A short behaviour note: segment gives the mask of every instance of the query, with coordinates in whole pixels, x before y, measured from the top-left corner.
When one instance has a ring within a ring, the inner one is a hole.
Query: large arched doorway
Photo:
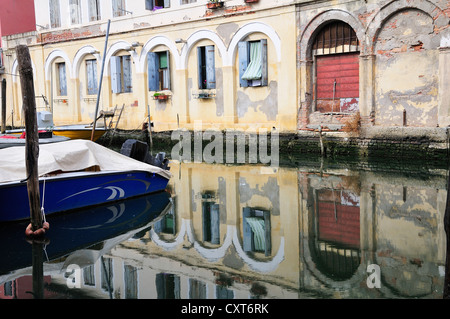
[[[318,32],[313,43],[312,52],[315,61],[314,104],[315,111],[322,113],[353,113],[359,110],[359,41],[354,30],[347,23],[340,21],[333,21],[323,26]]]

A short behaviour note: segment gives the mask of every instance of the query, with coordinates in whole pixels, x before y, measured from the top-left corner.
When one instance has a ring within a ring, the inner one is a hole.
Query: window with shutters
[[[70,0],[69,6],[70,8],[70,14],[71,24],[77,24],[81,23],[81,13],[80,0]]]
[[[123,56],[115,56],[111,57],[110,65],[111,67],[111,80],[112,92],[117,94],[122,93],[128,93],[132,92],[132,83],[131,60],[131,55],[125,55]]]
[[[199,89],[216,89],[215,72],[215,53],[214,46],[210,46],[203,46],[197,48],[198,58],[198,85]]]
[[[148,61],[148,85],[149,91],[171,90],[170,79],[170,62],[169,58],[170,56],[169,51],[164,51],[160,52],[149,52],[147,57]]]
[[[123,16],[126,14],[125,5],[125,0],[112,0],[113,17],[118,17]]]
[[[170,6],[170,0],[145,0],[145,6],[146,10],[156,10],[164,8],[169,8]]]
[[[89,0],[88,3],[88,7],[89,21],[94,21],[101,20],[100,4],[100,0]]]
[[[60,62],[62,63],[56,63],[57,75],[58,95],[61,96],[67,96],[67,87],[66,70],[66,66],[64,62]]]
[[[208,242],[216,245],[220,244],[220,215],[219,204],[209,201],[202,201],[202,222],[203,242]]]
[[[263,39],[258,41],[242,41],[238,43],[239,66],[239,73],[240,85],[241,87],[264,86],[268,86],[267,61],[267,39]]]
[[[244,251],[249,252],[261,252],[268,256],[271,254],[271,231],[270,212],[268,211],[253,208],[249,207],[245,207],[243,210],[243,245]]]
[[[49,0],[50,22],[51,28],[57,28],[61,26],[61,21],[60,4],[59,0]]]
[[[348,24],[339,21],[325,25],[318,33],[313,44],[313,52],[315,60],[315,96],[316,110],[323,113],[334,112],[355,112],[359,110],[359,42],[355,32]]]
[[[91,60],[86,60],[86,66],[87,86],[87,94],[89,95],[93,95],[98,93],[97,69],[97,60],[95,59],[89,59]]]

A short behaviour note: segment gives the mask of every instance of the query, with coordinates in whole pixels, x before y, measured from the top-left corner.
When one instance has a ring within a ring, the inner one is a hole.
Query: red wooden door
[[[358,110],[359,94],[359,53],[351,53],[317,56],[316,61],[316,73],[317,111],[324,112],[354,112]]]

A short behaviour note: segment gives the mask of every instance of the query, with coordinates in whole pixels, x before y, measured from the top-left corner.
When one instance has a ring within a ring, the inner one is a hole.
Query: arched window
[[[359,42],[355,32],[347,23],[339,21],[335,21],[326,25],[320,30],[315,39],[313,46],[313,55],[336,54],[334,53],[354,52],[359,51]]]
[[[355,32],[348,24],[340,21],[336,21],[323,26],[318,33],[313,44],[313,53],[315,60],[315,101],[316,111],[324,113],[332,113],[339,112],[350,113],[358,111],[359,95],[359,42]]]

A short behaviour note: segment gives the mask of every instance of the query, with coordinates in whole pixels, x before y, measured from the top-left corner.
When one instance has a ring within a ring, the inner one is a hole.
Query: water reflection
[[[83,297],[92,298],[188,299],[277,298],[442,298],[444,284],[446,251],[446,236],[443,223],[447,193],[447,171],[439,169],[413,173],[386,172],[375,167],[355,170],[343,165],[307,165],[296,168],[276,168],[253,165],[235,166],[192,163],[171,163],[172,177],[169,187],[173,200],[172,208],[147,228],[141,228],[134,240],[118,238],[112,245],[101,244],[103,248],[90,264],[82,267],[81,288],[68,290],[72,293],[84,291]],[[61,272],[50,274],[53,288],[65,286],[67,279]],[[18,277],[16,273],[0,276],[4,297],[9,283]],[[2,274],[12,270],[5,266],[2,260]],[[76,263],[65,256],[65,264]],[[378,266],[379,272],[372,272],[372,265]],[[46,266],[58,264],[53,261]],[[93,227],[85,227],[88,232]]]

